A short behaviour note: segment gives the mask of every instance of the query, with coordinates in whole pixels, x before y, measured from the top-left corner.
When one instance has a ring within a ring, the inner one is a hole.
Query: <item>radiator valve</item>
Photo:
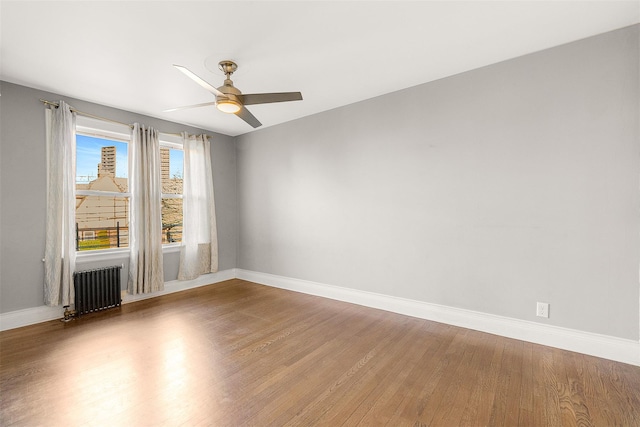
[[[70,310],[68,305],[66,306],[64,306],[64,315],[63,319],[60,320],[64,322],[68,322],[70,321],[75,317],[76,313],[76,311],[74,310]]]

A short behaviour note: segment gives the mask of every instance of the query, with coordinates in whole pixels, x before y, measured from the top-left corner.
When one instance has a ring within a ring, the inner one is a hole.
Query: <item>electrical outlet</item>
[[[539,317],[549,318],[549,304],[547,303],[537,302],[537,306],[536,315]]]

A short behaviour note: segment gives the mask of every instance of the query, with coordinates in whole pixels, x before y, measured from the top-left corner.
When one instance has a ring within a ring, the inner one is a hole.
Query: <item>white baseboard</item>
[[[0,331],[8,330],[43,322],[62,318],[64,309],[60,306],[56,307],[43,306],[29,308],[0,314]]]
[[[237,278],[270,286],[333,299],[443,323],[567,350],[640,366],[640,342],[632,340],[581,331],[457,308],[352,289],[246,270],[236,269]]]
[[[63,317],[63,309],[60,305],[56,307],[40,306],[0,314],[0,331],[8,330],[43,322],[59,319]],[[179,281],[177,280],[165,282],[165,290],[148,294],[133,295],[124,294],[122,302],[124,304],[145,299],[152,298],[176,292],[220,282],[232,279],[236,277],[236,269],[231,269],[203,275],[195,279],[187,281]]]

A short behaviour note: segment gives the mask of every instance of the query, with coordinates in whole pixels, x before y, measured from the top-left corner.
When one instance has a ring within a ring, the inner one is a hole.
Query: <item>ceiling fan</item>
[[[261,126],[260,122],[244,105],[250,105],[270,103],[303,100],[300,92],[265,93],[251,94],[243,94],[234,86],[230,76],[237,70],[237,64],[230,60],[224,60],[218,63],[220,70],[224,72],[226,77],[222,86],[215,88],[204,80],[183,66],[177,65],[173,66],[211,93],[216,96],[216,101],[164,110],[168,112],[191,108],[215,105],[220,111],[237,115],[239,117],[254,128]]]

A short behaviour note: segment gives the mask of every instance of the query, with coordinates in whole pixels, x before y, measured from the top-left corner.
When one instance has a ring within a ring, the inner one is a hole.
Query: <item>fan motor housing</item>
[[[227,79],[224,85],[217,88],[217,90],[226,95],[233,95],[237,96],[241,95],[241,91],[239,90],[234,86],[232,81]]]
[[[222,100],[230,100],[236,102],[234,103],[243,104],[239,98],[242,92],[233,86],[231,80],[225,80],[225,85],[219,87],[218,90],[225,95],[224,97],[220,96],[216,96],[216,101],[218,102]],[[227,84],[227,82],[231,83],[232,84]]]

